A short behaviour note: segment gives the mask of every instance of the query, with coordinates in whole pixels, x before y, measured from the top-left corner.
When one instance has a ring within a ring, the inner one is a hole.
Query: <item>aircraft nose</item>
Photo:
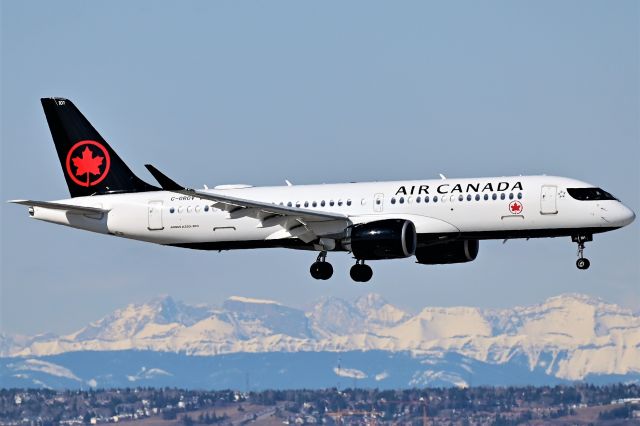
[[[629,208],[620,203],[619,207],[616,211],[612,218],[614,223],[618,226],[626,226],[630,224],[634,221],[636,216],[634,212]]]

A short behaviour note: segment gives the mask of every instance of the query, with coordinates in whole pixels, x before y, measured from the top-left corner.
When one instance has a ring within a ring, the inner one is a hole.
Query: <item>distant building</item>
[[[614,405],[629,404],[639,404],[640,402],[640,397],[636,397],[638,398],[623,398],[615,400],[614,400],[610,403]]]

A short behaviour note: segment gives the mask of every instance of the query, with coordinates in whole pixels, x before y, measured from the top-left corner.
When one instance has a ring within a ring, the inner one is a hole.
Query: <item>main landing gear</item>
[[[592,235],[579,235],[577,236],[572,236],[572,241],[578,243],[578,259],[576,263],[577,268],[581,270],[587,270],[590,266],[590,261],[586,258],[584,256],[585,243],[591,241],[592,241]]]
[[[310,272],[313,278],[321,280],[328,280],[333,274],[333,268],[331,264],[326,260],[327,251],[321,251],[318,256],[316,262],[313,263],[310,268]]]
[[[357,282],[368,282],[372,278],[373,272],[370,266],[364,264],[364,260],[357,260],[355,265],[351,267],[350,271],[350,275],[353,280]]]
[[[327,251],[321,251],[318,255],[316,261],[311,265],[310,270],[311,275],[314,279],[323,280],[327,280],[333,276],[333,268],[331,264],[326,261]],[[355,265],[350,269],[350,275],[353,280],[357,282],[367,282],[372,278],[373,272],[370,266],[364,264],[364,260],[357,260]]]

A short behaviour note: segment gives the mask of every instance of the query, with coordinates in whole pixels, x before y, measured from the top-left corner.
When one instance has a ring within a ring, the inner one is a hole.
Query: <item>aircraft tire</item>
[[[327,280],[331,278],[333,274],[333,269],[332,265],[328,262],[320,262],[321,264],[321,278],[319,279],[326,280]]]
[[[313,278],[318,280],[322,279],[322,262],[315,262],[311,265],[310,269],[310,273]]]
[[[310,268],[310,273],[313,278],[319,280],[328,280],[333,274],[333,268],[331,264],[327,262],[314,262]]]
[[[585,270],[589,268],[590,266],[590,261],[586,258],[579,258],[576,262],[576,264],[577,268],[581,270]]]
[[[362,264],[357,264],[352,266],[350,270],[350,275],[352,279],[356,282],[368,282],[372,277],[373,273],[372,269],[368,265]]]

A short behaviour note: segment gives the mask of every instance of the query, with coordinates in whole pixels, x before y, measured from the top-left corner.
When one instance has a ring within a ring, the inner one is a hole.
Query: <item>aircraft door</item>
[[[541,214],[558,214],[557,205],[557,187],[553,185],[543,185],[541,188],[541,196],[540,200],[541,204],[540,210]]]
[[[381,212],[383,211],[384,199],[384,194],[380,193],[376,193],[374,196],[374,200],[373,205],[374,212]]]
[[[151,201],[148,205],[148,230],[160,230],[164,229],[163,225],[162,214],[163,208],[162,210],[163,201]]]

